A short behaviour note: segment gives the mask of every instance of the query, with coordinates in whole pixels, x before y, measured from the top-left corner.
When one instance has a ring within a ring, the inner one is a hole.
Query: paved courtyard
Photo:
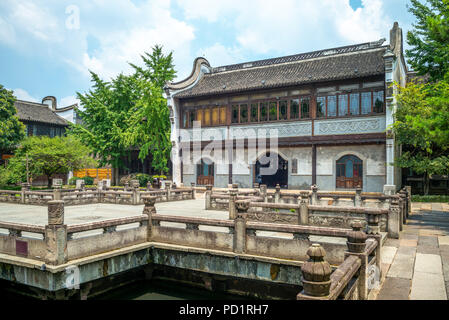
[[[413,203],[412,214],[400,235],[400,239],[388,239],[383,248],[383,260],[382,267],[386,278],[377,297],[380,300],[447,300],[449,295],[449,204],[433,203]]]

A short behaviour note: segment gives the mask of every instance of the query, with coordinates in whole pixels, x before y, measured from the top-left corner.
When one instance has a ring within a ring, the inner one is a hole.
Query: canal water
[[[238,300],[249,299],[248,297],[208,291],[208,290],[185,285],[170,281],[156,280],[150,281],[141,281],[130,284],[120,288],[115,289],[91,299],[94,300]]]

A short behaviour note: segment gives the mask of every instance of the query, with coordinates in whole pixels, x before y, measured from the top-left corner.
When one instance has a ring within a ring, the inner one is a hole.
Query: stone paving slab
[[[425,254],[429,254],[438,255],[440,254],[440,249],[438,247],[426,246],[418,246],[417,249],[417,253]]]
[[[413,239],[401,239],[400,242],[400,247],[416,247],[418,243],[418,241]]]
[[[414,258],[416,253],[417,247],[403,246],[402,246],[397,249],[397,254],[408,255]]]
[[[392,264],[394,258],[398,249],[395,247],[388,246],[384,245],[381,249],[381,262],[387,264]]]
[[[420,234],[418,241],[418,245],[421,246],[426,246],[438,248],[438,237],[434,236],[421,236]]]
[[[411,280],[407,279],[397,278],[391,277],[387,277],[385,280],[377,298],[379,300],[408,300],[410,292],[411,284]]]
[[[442,263],[441,256],[437,254],[425,254],[417,253],[416,255],[415,266],[415,272],[438,274],[442,275]]]
[[[447,297],[444,279],[442,274],[431,273],[421,272],[415,271],[413,278],[411,291],[410,296],[410,300],[447,300]]]
[[[390,268],[388,272],[387,277],[391,277],[407,279],[412,279],[413,275],[414,263],[414,257],[408,256],[410,255],[400,254],[396,254],[396,255]]]
[[[385,241],[384,246],[393,247],[394,247],[398,248],[400,244],[400,240],[399,239],[395,239],[389,238]]]
[[[438,241],[440,248],[443,245],[445,245],[449,246],[449,236],[438,236]]]

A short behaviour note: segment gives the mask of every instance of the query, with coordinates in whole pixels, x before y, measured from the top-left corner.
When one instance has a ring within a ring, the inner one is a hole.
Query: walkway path
[[[400,235],[400,239],[388,239],[383,248],[382,268],[385,279],[382,287],[377,297],[378,300],[447,300],[449,296],[449,204],[433,203],[413,203],[412,212]]]

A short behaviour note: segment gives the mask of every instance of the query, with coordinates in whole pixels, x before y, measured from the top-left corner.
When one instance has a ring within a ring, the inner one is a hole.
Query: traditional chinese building
[[[173,180],[188,185],[193,182],[199,185],[212,184],[217,187],[225,187],[231,183],[237,183],[242,187],[251,187],[255,182],[292,189],[309,188],[313,183],[323,190],[353,189],[359,186],[365,191],[375,192],[400,188],[401,181],[400,170],[390,165],[399,149],[387,129],[393,122],[394,102],[392,82],[405,84],[408,72],[403,55],[402,31],[396,22],[390,33],[390,41],[385,45],[385,38],[377,41],[269,59],[213,68],[205,58],[197,58],[190,76],[186,80],[166,85],[166,93],[171,114],[172,129],[171,134],[172,144]],[[256,132],[257,137],[274,128],[278,133],[278,145],[275,151],[278,158],[278,171],[272,175],[261,175],[261,158],[273,151],[269,146],[265,149],[255,148],[248,138],[244,143],[246,164],[236,163],[237,148],[240,133],[248,130]],[[196,144],[206,148],[213,139],[231,161],[224,163],[213,154],[209,157],[198,159],[186,159],[183,150]],[[194,134],[195,120],[201,124],[201,134]]]

